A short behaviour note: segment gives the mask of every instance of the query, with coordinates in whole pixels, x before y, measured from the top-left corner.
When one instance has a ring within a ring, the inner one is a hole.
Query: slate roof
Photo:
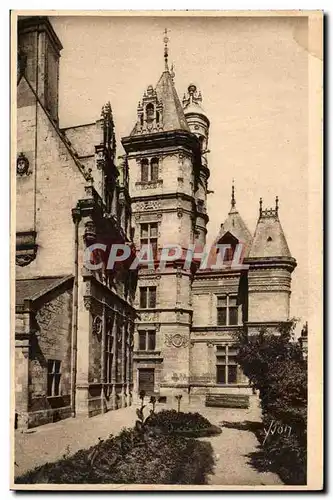
[[[250,252],[249,258],[284,257],[291,258],[291,254],[279,219],[277,213],[273,210],[264,210],[260,215],[257,224]]]
[[[156,91],[158,99],[163,103],[163,131],[174,130],[183,130],[190,131],[189,127],[184,114],[183,108],[180,101],[171,76],[169,71],[164,71],[161,76],[156,86]]]
[[[190,132],[189,126],[185,117],[183,109],[173,82],[170,72],[165,70],[162,74],[157,84],[155,89],[158,101],[163,104],[163,131],[186,130],[184,131]],[[133,136],[137,134],[137,123],[133,129],[130,135]]]
[[[45,294],[51,291],[59,286],[64,283],[72,277],[71,275],[66,275],[68,276],[56,277],[35,278],[31,279],[20,279],[16,280],[16,306],[21,306],[24,304],[24,300],[35,300],[39,298]]]
[[[226,219],[222,225],[220,231],[216,240],[216,243],[228,232],[232,234],[238,241],[244,245],[244,257],[248,256],[251,248],[252,240],[252,236],[247,226],[239,213],[235,207],[232,207]]]

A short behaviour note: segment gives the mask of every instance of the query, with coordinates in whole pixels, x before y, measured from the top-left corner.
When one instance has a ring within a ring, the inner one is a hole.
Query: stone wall
[[[72,291],[68,290],[54,296],[40,307],[36,314],[36,321],[37,333],[31,337],[29,368],[29,402],[28,406],[30,427],[57,420],[66,416],[70,416],[71,365],[71,344],[72,322]],[[57,360],[61,362],[60,394],[56,396],[48,396],[47,392],[48,376],[48,360]]]
[[[85,196],[84,186],[85,180],[68,149],[62,140],[54,125],[38,103],[33,106],[23,106],[18,108],[17,149],[18,153],[23,152],[29,162],[29,175],[16,176],[17,231],[26,231],[35,230],[37,234],[36,241],[38,248],[36,258],[27,266],[23,267],[17,266],[17,274],[19,278],[27,278],[39,276],[62,275],[73,273],[74,229],[71,213],[71,209],[76,205],[77,200]],[[21,79],[20,86],[26,86],[25,79]]]

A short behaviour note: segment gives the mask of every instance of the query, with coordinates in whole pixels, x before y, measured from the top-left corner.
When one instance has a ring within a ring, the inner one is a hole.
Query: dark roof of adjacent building
[[[72,278],[71,274],[66,276],[56,277],[45,277],[29,279],[20,279],[16,280],[16,306],[22,306],[25,300],[29,300],[34,301],[41,297],[47,293],[52,291]]]

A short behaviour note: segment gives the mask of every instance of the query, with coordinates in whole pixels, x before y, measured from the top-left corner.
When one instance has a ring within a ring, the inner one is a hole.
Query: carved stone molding
[[[29,265],[36,257],[36,252],[32,253],[29,253],[16,255],[16,265],[18,265],[21,267],[23,267]]]
[[[147,286],[147,287],[151,286],[155,286],[157,285],[156,280],[159,280],[160,278],[160,276],[152,276],[146,279],[147,278],[144,278],[140,279],[140,286]]]
[[[92,244],[96,241],[96,226],[92,218],[89,217],[85,224],[84,237],[85,242],[87,246],[91,245]]]
[[[21,351],[25,359],[28,359],[29,358],[29,354],[30,350],[29,345],[27,346],[22,347]]]
[[[171,335],[173,334],[166,334],[165,337],[165,342],[166,346],[170,347],[174,347],[178,348],[183,347],[187,347],[189,343],[189,339],[184,335],[178,334]]]
[[[91,310],[92,306],[92,298],[89,296],[84,296],[83,298],[84,306],[87,310]]]
[[[92,285],[90,280],[86,280],[88,281],[85,281],[85,295],[87,295],[87,296],[92,294]]]
[[[98,149],[96,146],[95,151],[95,160],[98,171],[105,168],[105,159],[104,146],[103,149]]]
[[[102,333],[102,319],[100,316],[96,315],[97,316],[94,316],[92,324],[92,333],[98,337],[100,337]]]
[[[140,181],[136,182],[135,185],[137,187],[142,187],[140,188],[144,190],[151,189],[155,189],[162,186],[163,182],[163,180],[161,179],[157,179],[159,180],[153,181],[144,182]]]
[[[157,313],[155,312],[141,312],[140,315],[141,322],[155,322],[157,319]]]
[[[155,210],[159,210],[161,207],[161,201],[159,200],[145,200],[147,201],[142,201],[135,203],[134,208],[134,210],[139,211]]]
[[[36,238],[37,235],[35,231],[29,231],[25,232],[16,232],[16,264],[22,267],[29,265],[36,257],[37,253],[37,249]]]

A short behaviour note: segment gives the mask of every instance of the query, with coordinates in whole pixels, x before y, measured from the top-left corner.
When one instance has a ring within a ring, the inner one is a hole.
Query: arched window
[[[151,177],[150,181],[154,181],[158,180],[158,168],[159,162],[158,158],[152,158],[151,161],[150,165],[151,167],[150,171]]]
[[[142,160],[141,161],[141,182],[148,182],[149,180],[149,164],[148,159],[144,159]]]
[[[143,125],[143,114],[141,114],[140,117],[140,124],[142,128]]]
[[[156,123],[159,123],[160,121],[160,114],[157,110],[156,112]]]
[[[152,103],[148,103],[146,107],[146,117],[147,123],[149,123],[153,121],[154,117],[155,110],[154,109],[154,105]]]

